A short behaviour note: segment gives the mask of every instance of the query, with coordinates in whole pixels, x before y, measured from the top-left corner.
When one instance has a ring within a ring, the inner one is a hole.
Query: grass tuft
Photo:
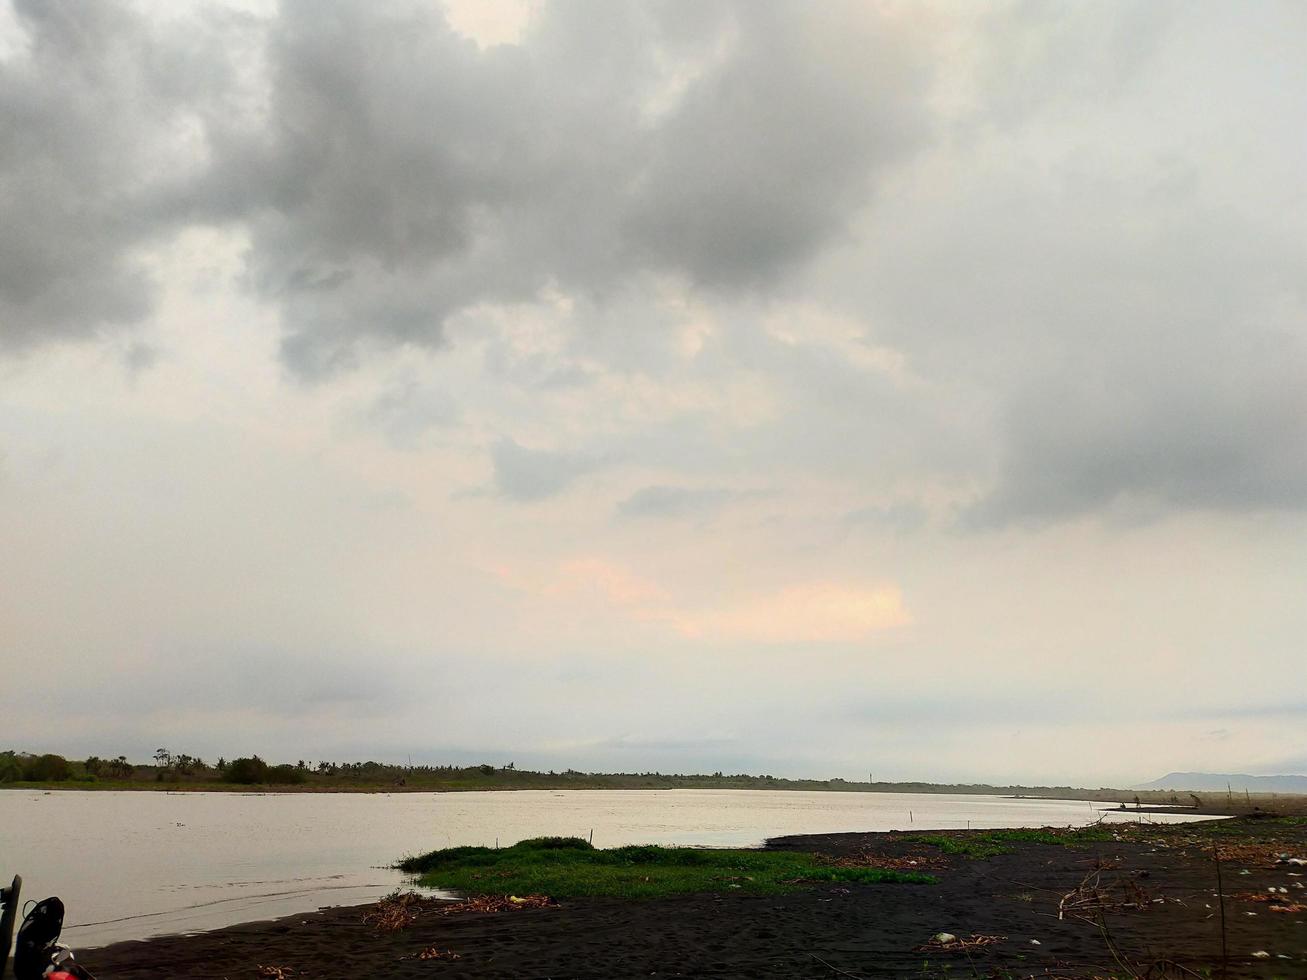
[[[677,848],[646,845],[597,850],[580,838],[541,838],[521,842],[506,848],[462,847],[439,850],[401,861],[400,870],[419,875],[424,886],[472,894],[543,894],[558,898],[589,896],[651,898],[693,893],[736,892],[747,894],[775,894],[819,883],[933,883],[933,877],[919,873],[876,868],[841,868],[811,854],[772,851]]]

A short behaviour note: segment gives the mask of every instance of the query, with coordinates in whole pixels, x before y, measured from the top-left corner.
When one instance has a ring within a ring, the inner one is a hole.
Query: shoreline
[[[936,785],[929,789],[890,787],[851,783],[813,784],[793,782],[786,786],[778,780],[776,785],[717,785],[694,782],[670,785],[631,785],[563,782],[540,785],[284,785],[219,783],[163,784],[124,781],[71,784],[67,782],[40,783],[20,782],[0,783],[0,790],[52,793],[85,793],[118,792],[179,794],[280,795],[357,795],[454,794],[484,792],[525,792],[592,791],[651,792],[681,790],[751,792],[798,792],[877,795],[984,796],[1026,801],[1079,802],[1105,805],[1104,813],[1170,813],[1217,817],[1233,817],[1258,814],[1279,815],[1307,815],[1307,795],[1273,794],[1238,800],[1203,799],[1201,807],[1169,802],[1177,794],[1161,791],[1137,793],[1131,791],[1089,790],[1048,787],[1046,793],[1035,792],[1038,788],[1022,787],[1023,792],[1014,792],[1011,787],[959,787]]]
[[[96,975],[127,980],[173,974],[207,978],[254,976],[258,967],[282,967],[287,977],[444,976],[459,978],[693,976],[855,977],[985,975],[992,969],[1016,976],[1090,977],[1121,973],[1117,958],[1141,968],[1168,960],[1189,970],[1220,969],[1220,930],[1211,907],[1217,900],[1211,847],[1218,846],[1224,856],[1230,976],[1273,977],[1307,971],[1307,905],[1277,914],[1267,902],[1268,888],[1287,887],[1295,899],[1307,868],[1275,862],[1282,851],[1307,857],[1307,821],[1248,819],[1168,825],[1118,825],[1105,841],[1071,847],[1018,841],[984,858],[949,851],[973,847],[995,832],[939,831],[802,835],[768,840],[768,849],[815,851],[846,860],[928,868],[936,884],[815,885],[777,896],[750,897],[725,893],[652,900],[578,899],[521,911],[424,915],[399,932],[381,933],[362,919],[371,906],[344,906],[202,933],[115,944],[87,951],[78,958]],[[1104,894],[1144,897],[1131,907],[1104,907],[1111,943],[1095,924],[1072,915],[1058,920],[1059,901],[1096,873]],[[922,949],[938,933],[1006,937],[970,950]],[[435,963],[412,957],[431,949],[459,957]]]

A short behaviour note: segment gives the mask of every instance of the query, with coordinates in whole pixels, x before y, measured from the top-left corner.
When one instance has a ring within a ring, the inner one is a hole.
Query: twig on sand
[[[836,974],[854,980],[863,980],[855,974],[839,969],[826,961],[815,953],[809,953],[810,956],[819,963]]]
[[[1111,937],[1107,927],[1105,915],[1100,912],[1097,923],[1104,941],[1109,951],[1118,965],[1129,977],[1137,978],[1141,975],[1129,964],[1123,958],[1115,943]]]
[[[995,878],[994,880],[1003,881],[1021,888],[1031,891],[1040,891],[1061,896],[1063,894],[1060,889],[1037,885],[1024,882],[1009,878]]]
[[[1197,978],[1197,980],[1203,980],[1203,975],[1172,960],[1164,959],[1156,961],[1153,965],[1153,969],[1160,968],[1164,971],[1177,971],[1186,976]]]

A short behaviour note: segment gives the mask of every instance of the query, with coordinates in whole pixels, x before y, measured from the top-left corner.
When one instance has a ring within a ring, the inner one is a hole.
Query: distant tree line
[[[103,780],[179,782],[224,782],[243,785],[297,785],[312,780],[316,782],[389,783],[403,785],[406,777],[445,779],[473,775],[488,777],[500,772],[509,773],[516,771],[514,762],[498,767],[487,764],[466,767],[419,765],[402,766],[376,762],[308,762],[300,759],[296,763],[270,764],[257,755],[229,760],[220,757],[212,766],[199,757],[161,747],[154,752],[152,764],[136,765],[122,755],[112,758],[92,756],[78,762],[53,753],[37,754],[9,750],[0,752],[0,783],[27,782],[94,782]]]
[[[73,775],[72,768],[64,757],[53,754],[45,754],[37,755],[7,751],[0,754],[0,782],[30,781],[53,782],[69,780]]]
[[[794,779],[742,773],[589,773],[570,768],[560,772],[519,769],[514,763],[463,765],[400,765],[377,762],[301,761],[271,765],[258,755],[218,760],[211,765],[201,758],[161,747],[154,752],[152,764],[134,764],[122,755],[110,759],[93,756],[77,762],[56,754],[0,751],[0,784],[99,783],[112,786],[207,789],[222,786],[294,786],[331,791],[408,789],[426,791],[505,789],[652,789],[695,788],[977,794],[1145,803],[1179,802],[1170,791],[1149,791],[1136,794],[1107,788],[1000,786],[981,784],[935,784],[919,782],[856,782],[837,777],[829,779]],[[1198,797],[1191,797],[1194,806],[1205,807]],[[1205,812],[1212,812],[1209,799]]]

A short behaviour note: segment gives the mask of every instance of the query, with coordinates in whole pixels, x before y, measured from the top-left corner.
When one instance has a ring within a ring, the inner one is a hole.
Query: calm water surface
[[[453,845],[509,843],[528,837],[552,835],[593,836],[596,847],[649,843],[752,847],[769,837],[797,833],[1082,825],[1100,819],[1100,803],[941,795],[688,790],[654,791],[555,791],[371,794],[255,794],[0,790],[0,879],[24,875],[24,899],[60,895],[68,909],[66,941],[76,949],[167,933],[200,931],[234,923],[374,900],[405,881],[387,866],[402,856]],[[1146,819],[1172,821],[1196,817],[1150,814]]]

